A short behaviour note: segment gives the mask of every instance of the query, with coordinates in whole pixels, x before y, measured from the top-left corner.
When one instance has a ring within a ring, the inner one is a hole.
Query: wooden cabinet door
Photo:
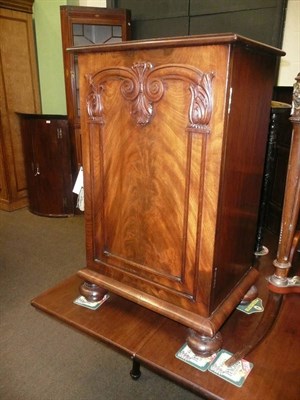
[[[228,51],[228,46],[220,46],[217,56],[210,45],[196,51],[192,48],[171,49],[168,53],[156,49],[145,52],[129,52],[106,53],[104,57],[87,55],[80,66],[81,74],[90,78],[82,81],[82,125],[86,129],[84,134],[85,162],[85,191],[88,195],[85,214],[88,226],[92,225],[93,235],[88,237],[89,244],[88,263],[98,271],[148,294],[182,308],[203,315],[207,314],[208,293],[211,286],[213,249],[218,198],[218,188],[226,90],[225,86]],[[213,96],[220,102],[212,111]],[[218,80],[214,80],[212,71],[218,76]],[[205,229],[206,235],[200,235]]]
[[[61,216],[73,213],[70,150],[68,124],[67,119],[52,119],[44,116],[41,118],[32,117],[32,119],[24,118],[22,125],[22,131],[24,142],[24,147],[26,162],[26,169],[29,186],[29,190],[30,210],[37,214],[51,216]]]

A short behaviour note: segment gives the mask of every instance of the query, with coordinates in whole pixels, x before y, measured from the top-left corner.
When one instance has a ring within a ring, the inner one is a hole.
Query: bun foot
[[[106,290],[102,288],[95,284],[85,281],[80,286],[79,291],[82,296],[84,296],[87,301],[92,302],[96,302],[102,300],[102,299],[107,292]]]
[[[208,357],[220,350],[222,346],[222,337],[220,332],[217,332],[215,336],[211,337],[201,334],[189,328],[189,335],[187,338],[187,344],[196,355],[203,357]]]

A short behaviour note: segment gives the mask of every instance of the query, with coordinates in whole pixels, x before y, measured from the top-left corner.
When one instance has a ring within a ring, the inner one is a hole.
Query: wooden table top
[[[245,358],[255,365],[241,389],[207,371],[202,372],[177,359],[175,355],[185,342],[187,334],[187,328],[178,323],[113,294],[100,308],[94,311],[73,304],[74,299],[79,296],[78,290],[81,280],[76,276],[72,276],[60,284],[37,297],[31,302],[34,306],[65,322],[70,325],[111,345],[115,348],[129,355],[133,356],[144,365],[170,378],[180,384],[204,397],[211,399],[236,400],[246,399],[295,400],[300,398],[300,296],[296,294],[291,294],[284,297],[279,315],[271,331],[265,339],[249,354]],[[232,352],[239,350],[243,343],[247,343],[247,339],[256,328],[263,313],[248,315],[235,310],[221,330],[223,337],[223,348]],[[267,287],[264,277],[268,272],[268,268],[264,268],[259,284],[259,295],[265,305],[268,294]],[[267,264],[272,255],[264,259],[263,264]]]

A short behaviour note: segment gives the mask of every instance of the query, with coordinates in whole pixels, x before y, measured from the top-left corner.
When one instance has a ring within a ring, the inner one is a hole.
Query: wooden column
[[[296,78],[296,82],[294,85],[292,110],[290,120],[293,125],[293,130],[289,160],[287,177],[280,234],[277,256],[273,263],[275,267],[275,272],[269,279],[271,290],[281,292],[283,287],[285,292],[287,288],[293,288],[293,291],[300,291],[300,281],[299,277],[288,278],[288,276],[291,265],[291,257],[299,240],[299,234],[295,232],[300,206],[300,72]]]

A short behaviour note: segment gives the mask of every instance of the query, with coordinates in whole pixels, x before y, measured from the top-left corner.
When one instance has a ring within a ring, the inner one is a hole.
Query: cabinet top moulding
[[[35,0],[7,0],[3,1],[0,0],[0,8],[4,8],[13,10],[18,11],[24,12],[32,14],[32,8],[34,1]]]
[[[205,45],[228,44],[240,44],[258,50],[260,49],[280,56],[285,56],[285,52],[277,48],[245,37],[234,33],[225,33],[221,34],[213,34],[201,35],[183,36],[162,38],[146,40],[133,40],[125,42],[110,44],[100,45],[80,46],[68,48],[67,50],[85,53],[86,52],[90,53],[95,52],[124,51],[134,49],[151,49],[167,47],[175,47],[194,46]]]

